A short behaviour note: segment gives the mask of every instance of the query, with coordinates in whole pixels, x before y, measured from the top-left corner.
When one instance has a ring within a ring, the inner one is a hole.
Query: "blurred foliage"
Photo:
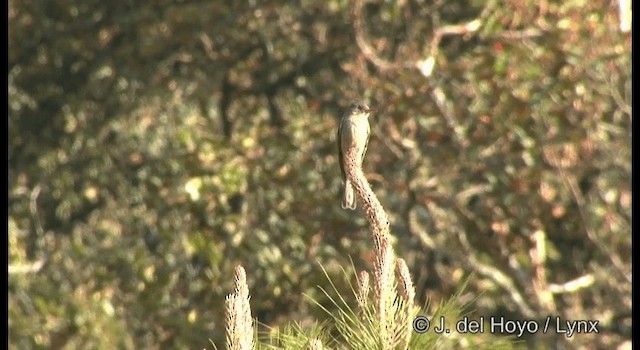
[[[352,1],[148,1],[24,1],[8,3],[9,175],[9,348],[212,348],[209,339],[222,346],[224,296],[231,292],[234,266],[241,263],[247,270],[254,316],[266,324],[323,319],[323,311],[309,306],[302,293],[322,301],[317,285],[325,282],[318,262],[336,276],[352,259],[358,270],[370,265],[370,245],[365,222],[358,214],[339,209],[340,183],[335,136],[338,117],[351,100],[364,98],[377,110],[371,121],[373,132],[365,164],[366,174],[390,216],[398,254],[410,264],[420,303],[448,299],[467,275],[474,274],[466,290],[478,315],[541,320],[549,314],[568,319],[599,320],[600,334],[537,334],[526,339],[530,347],[607,348],[631,344],[631,34],[619,31],[618,3],[611,1]],[[414,64],[431,58],[434,70],[418,70]]]

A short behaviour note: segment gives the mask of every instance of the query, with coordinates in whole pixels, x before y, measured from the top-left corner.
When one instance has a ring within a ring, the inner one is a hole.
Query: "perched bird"
[[[356,200],[353,186],[345,171],[345,161],[346,151],[350,148],[354,148],[359,160],[358,166],[361,167],[367,148],[370,132],[370,128],[368,120],[369,115],[372,110],[364,103],[352,103],[349,107],[348,111],[343,115],[339,126],[337,139],[339,151],[339,159],[344,185],[344,190],[342,202],[342,208],[355,210],[356,206]]]

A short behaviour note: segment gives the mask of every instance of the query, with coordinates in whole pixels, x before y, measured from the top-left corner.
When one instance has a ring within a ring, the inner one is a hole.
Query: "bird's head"
[[[358,102],[354,102],[353,104],[352,102],[349,108],[351,114],[368,114],[373,111],[366,103]]]

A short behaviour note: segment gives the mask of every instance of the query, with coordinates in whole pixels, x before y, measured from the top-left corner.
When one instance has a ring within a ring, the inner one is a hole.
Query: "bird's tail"
[[[355,210],[356,208],[356,203],[355,192],[353,186],[349,180],[346,180],[345,182],[343,198],[342,203],[342,208],[345,209],[350,209]]]

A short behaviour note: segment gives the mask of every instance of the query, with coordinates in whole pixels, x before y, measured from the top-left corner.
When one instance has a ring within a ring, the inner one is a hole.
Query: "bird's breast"
[[[358,149],[363,149],[368,139],[369,130],[369,126],[368,122],[366,118],[357,118],[351,117],[344,120],[342,127],[342,140],[341,140],[343,149],[354,146]]]

